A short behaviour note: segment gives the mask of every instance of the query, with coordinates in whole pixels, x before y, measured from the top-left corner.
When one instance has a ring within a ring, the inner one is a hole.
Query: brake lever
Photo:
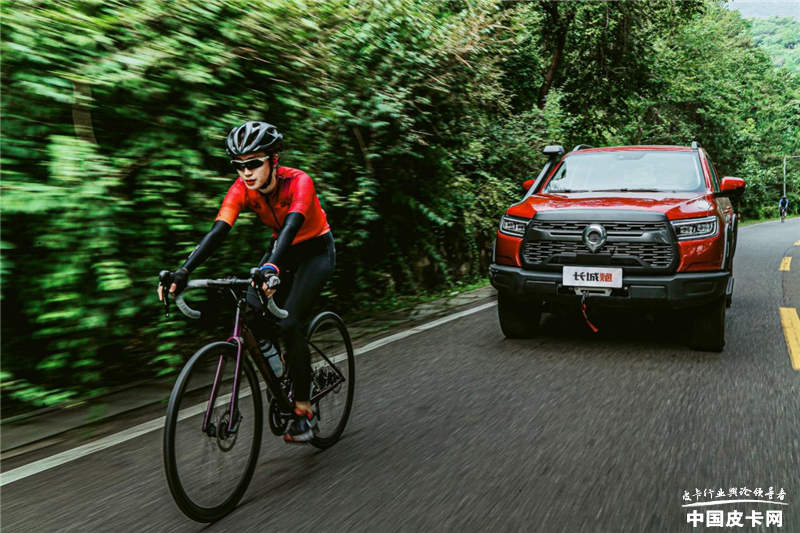
[[[251,286],[255,287],[255,291],[261,304],[261,309],[262,315],[266,315],[267,309],[267,305],[264,299],[263,291],[257,282],[255,285],[253,285],[253,281],[260,281],[258,274],[259,268],[252,268],[250,271],[251,282]]]
[[[266,315],[267,309],[267,305],[265,300],[263,291],[260,286],[255,288],[255,289],[262,307],[262,314]]]
[[[162,293],[163,297],[163,302],[165,314],[165,318],[170,316],[169,309],[169,287],[171,284],[171,277],[169,271],[164,270],[159,273],[159,280],[163,289]]]

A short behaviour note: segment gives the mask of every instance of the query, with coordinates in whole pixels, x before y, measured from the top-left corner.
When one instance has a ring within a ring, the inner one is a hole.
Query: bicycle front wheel
[[[231,512],[243,496],[252,478],[260,450],[263,422],[262,392],[256,375],[246,356],[242,354],[236,405],[231,416],[231,408],[236,369],[237,346],[226,342],[217,342],[204,347],[191,358],[182,371],[173,389],[167,410],[163,449],[165,470],[169,487],[175,502],[184,514],[196,521],[206,523],[215,522]]]
[[[318,433],[311,442],[313,446],[323,449],[332,445],[341,437],[349,417],[354,397],[355,377],[355,369],[354,352],[349,334],[343,321],[339,316],[331,312],[323,312],[315,317],[310,323],[307,333],[311,354],[312,372],[312,405],[318,417]]]

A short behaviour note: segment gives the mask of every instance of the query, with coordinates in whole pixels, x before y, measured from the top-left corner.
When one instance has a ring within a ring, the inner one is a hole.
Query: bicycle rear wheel
[[[206,523],[215,522],[232,511],[246,492],[256,466],[261,444],[263,421],[262,394],[257,377],[249,361],[242,355],[237,407],[234,413],[234,430],[229,432],[230,409],[236,363],[237,346],[226,342],[217,342],[202,348],[187,363],[174,386],[167,410],[163,450],[165,470],[169,487],[175,502],[184,514],[196,521]],[[209,419],[204,430],[204,421],[215,381],[218,385]]]
[[[323,449],[335,444],[343,433],[351,411],[354,396],[355,376],[354,352],[349,334],[343,321],[339,316],[331,312],[324,312],[314,317],[309,326],[306,335],[311,353],[312,375],[312,406],[318,418],[318,433],[311,442],[313,446]]]

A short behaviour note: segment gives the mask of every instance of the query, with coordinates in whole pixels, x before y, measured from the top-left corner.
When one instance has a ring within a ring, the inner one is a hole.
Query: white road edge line
[[[739,228],[739,229],[743,230],[749,228],[767,224],[780,223],[780,219],[776,219],[774,220],[768,220],[751,224],[746,225],[748,226],[743,226]],[[797,217],[792,217],[788,220],[791,220],[791,218],[795,218]]]
[[[0,488],[5,485],[111,447],[164,427],[165,417],[161,417],[84,445],[0,474]],[[468,315],[476,313],[497,305],[495,301],[420,325],[371,343],[355,351],[356,357],[386,345]],[[199,404],[180,411],[179,420],[202,413],[205,408],[205,404]],[[247,389],[242,391],[241,397],[245,397],[251,394],[251,390]],[[230,400],[230,394],[220,399],[224,401]],[[265,384],[261,383],[262,391],[266,388]]]

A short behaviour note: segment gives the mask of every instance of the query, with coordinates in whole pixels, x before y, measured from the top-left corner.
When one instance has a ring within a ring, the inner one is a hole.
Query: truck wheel
[[[516,300],[510,296],[500,293],[498,296],[498,313],[501,329],[505,337],[515,339],[526,339],[535,337],[538,334],[542,311],[542,301],[522,301]]]
[[[709,303],[694,310],[690,327],[690,347],[695,350],[714,352],[722,352],[725,345],[725,328],[726,298],[724,294],[723,296]]]

